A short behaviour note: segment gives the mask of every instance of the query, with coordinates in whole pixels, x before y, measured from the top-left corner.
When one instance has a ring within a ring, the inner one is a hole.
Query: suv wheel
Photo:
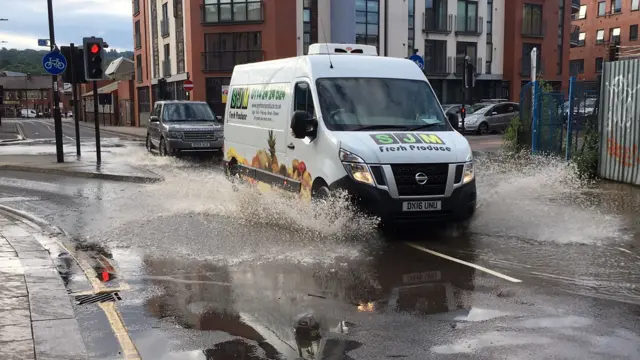
[[[167,156],[168,154],[166,146],[166,143],[164,138],[161,138],[160,141],[160,146],[159,151],[161,156]]]

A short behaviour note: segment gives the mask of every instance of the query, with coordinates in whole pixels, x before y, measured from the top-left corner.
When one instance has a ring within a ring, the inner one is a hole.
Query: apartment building
[[[633,48],[637,49],[634,53],[640,53],[639,25],[640,21],[640,0],[581,0],[579,10],[572,18],[572,46],[570,52],[570,74],[580,80],[595,80],[598,74],[602,72],[603,64],[607,60],[610,46],[620,46],[621,55]]]
[[[537,78],[547,81],[555,90],[560,91],[568,88],[570,37],[571,30],[570,21],[572,13],[577,12],[579,8],[579,0],[507,0],[505,4],[505,26],[504,47],[510,51],[505,51],[504,62],[504,79],[510,82],[510,98],[515,101],[519,100],[521,87],[531,80],[531,53],[534,47],[537,51]]]

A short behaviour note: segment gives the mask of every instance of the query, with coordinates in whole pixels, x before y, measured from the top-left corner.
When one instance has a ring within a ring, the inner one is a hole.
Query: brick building
[[[581,80],[595,80],[597,76],[602,70],[604,61],[608,60],[609,46],[620,46],[622,54],[627,49],[635,47],[639,50],[635,52],[640,54],[640,39],[639,35],[640,13],[640,0],[581,0],[579,12],[575,14],[572,20],[574,31],[573,45],[570,51],[570,74]]]
[[[21,109],[34,109],[37,113],[50,114],[53,107],[53,101],[52,80],[51,76],[32,76],[24,74],[19,75],[11,74],[8,76],[0,76],[0,84],[4,89],[4,108],[1,110],[4,117],[19,117]],[[60,94],[61,112],[70,111],[66,107],[67,101],[61,85],[60,88]]]

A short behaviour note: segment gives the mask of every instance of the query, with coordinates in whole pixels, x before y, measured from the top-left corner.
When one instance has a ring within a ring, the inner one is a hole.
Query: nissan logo
[[[416,181],[419,185],[423,185],[427,183],[428,179],[427,175],[421,172],[417,173],[416,172],[415,179]]]

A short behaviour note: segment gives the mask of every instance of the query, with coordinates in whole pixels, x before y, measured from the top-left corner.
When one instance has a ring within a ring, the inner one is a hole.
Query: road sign
[[[417,54],[416,54],[409,56],[409,60],[410,60],[417,64],[420,69],[424,69],[425,62],[424,61],[423,57]]]
[[[48,73],[52,75],[58,75],[62,74],[65,70],[67,66],[67,61],[60,51],[56,50],[53,50],[44,55],[42,59],[42,63],[44,70]]]
[[[194,85],[192,81],[187,79],[188,80],[185,80],[183,85],[185,90],[185,91],[189,92],[194,89]]]
[[[38,46],[45,47],[49,47],[49,39],[38,39]]]

